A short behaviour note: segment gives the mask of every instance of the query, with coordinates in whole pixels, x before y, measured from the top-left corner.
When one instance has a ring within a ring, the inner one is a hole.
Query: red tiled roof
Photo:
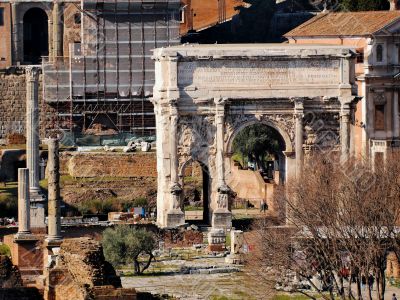
[[[314,17],[308,21],[292,30],[284,35],[285,37],[304,36],[363,36],[372,34],[382,29],[393,22],[400,19],[400,11],[371,11],[367,12],[353,12],[331,13],[322,13]]]

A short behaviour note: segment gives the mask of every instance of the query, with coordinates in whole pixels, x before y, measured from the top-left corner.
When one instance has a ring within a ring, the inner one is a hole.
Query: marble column
[[[342,103],[341,107],[340,118],[340,130],[341,152],[341,162],[343,163],[347,161],[350,157],[350,111],[351,111],[349,103]]]
[[[216,114],[215,118],[216,124],[216,145],[217,149],[216,156],[216,161],[218,181],[218,186],[221,187],[226,186],[225,177],[224,151],[224,134],[225,112],[225,101],[218,99],[215,100],[216,104]]]
[[[18,232],[15,238],[21,238],[25,235],[31,235],[30,226],[30,210],[29,187],[29,169],[25,168],[19,168],[18,171]]]
[[[59,144],[57,139],[49,139],[48,142],[48,234],[46,240],[48,242],[57,242],[61,241],[61,230],[60,191],[59,182],[60,178],[59,167]]]
[[[53,52],[54,58],[55,60],[63,55],[63,22],[62,18],[63,14],[62,12],[63,8],[63,5],[57,1],[54,2],[53,11]]]
[[[179,183],[178,168],[178,148],[177,144],[178,134],[178,123],[179,117],[177,100],[172,100],[169,102],[170,110],[170,131],[169,135],[170,151],[170,195],[171,199],[170,204],[170,209],[167,214],[167,227],[175,227],[181,225],[185,223],[185,216],[181,208],[181,200],[182,188]]]
[[[295,122],[295,149],[296,171],[296,178],[299,178],[301,175],[304,161],[303,144],[304,141],[303,130],[304,104],[302,99],[296,99],[294,100],[295,106],[294,110]]]
[[[26,146],[27,160],[27,166],[30,172],[29,181],[30,179],[30,196],[31,202],[42,202],[45,200],[43,195],[41,194],[39,184],[39,119],[38,96],[39,74],[39,68],[35,67],[26,67],[26,88],[27,92],[26,99],[26,132],[27,142]]]
[[[218,186],[218,191],[217,195],[216,208],[213,213],[212,220],[212,227],[216,229],[224,229],[231,228],[232,224],[231,223],[232,220],[231,213],[229,210],[229,201],[230,189],[227,185],[225,181],[224,149],[224,143],[225,109],[226,99],[217,98],[214,99],[215,107],[216,133],[216,163]]]

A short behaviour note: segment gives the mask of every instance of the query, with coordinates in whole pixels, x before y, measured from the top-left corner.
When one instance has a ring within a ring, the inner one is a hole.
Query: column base
[[[63,240],[61,236],[57,236],[53,237],[53,236],[51,237],[46,237],[45,242],[45,246],[48,247],[52,248],[53,247],[60,247],[61,244]]]
[[[230,254],[225,257],[225,263],[232,264],[239,264],[239,265],[244,263],[243,255],[239,254]]]
[[[208,234],[208,251],[211,252],[221,252],[225,251],[226,247],[226,233],[224,229],[219,229],[213,228]]]
[[[35,204],[30,206],[30,224],[31,228],[46,228],[45,219],[45,209],[43,205],[44,204],[38,204],[37,202],[35,206]]]
[[[223,209],[217,209],[217,210],[213,212],[212,221],[212,227],[218,229],[230,229],[232,226],[232,215],[230,211]]]
[[[174,228],[185,224],[185,213],[178,209],[175,210],[170,210],[167,214],[166,223],[166,227],[170,228]]]
[[[36,236],[31,233],[32,232],[26,231],[28,232],[16,232],[18,233],[14,235],[14,242],[18,243],[19,242],[27,242],[36,241],[39,239]]]
[[[34,189],[30,189],[29,194],[30,198],[30,202],[32,203],[41,202],[46,202],[46,198],[44,194],[42,193],[40,189],[36,188],[32,188]]]

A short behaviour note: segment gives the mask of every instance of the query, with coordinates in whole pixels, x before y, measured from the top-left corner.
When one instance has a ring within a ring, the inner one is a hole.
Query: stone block
[[[226,210],[215,210],[212,217],[212,226],[213,228],[230,229],[232,225],[232,215],[230,211]]]
[[[185,216],[183,212],[179,210],[172,210],[167,213],[167,227],[170,228],[174,228],[182,225],[185,224]]]

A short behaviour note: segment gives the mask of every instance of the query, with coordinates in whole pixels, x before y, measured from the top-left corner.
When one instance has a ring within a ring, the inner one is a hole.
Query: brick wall
[[[26,88],[25,75],[22,69],[17,69],[15,73],[11,74],[7,73],[0,73],[0,139],[5,139],[10,134],[15,133],[19,133],[26,135],[25,129],[26,111]],[[55,119],[54,109],[44,103],[42,89],[42,76],[39,77],[39,98],[40,120],[40,134],[43,139],[47,134],[48,130],[54,129],[56,125]]]
[[[25,102],[26,94],[25,74],[0,74],[0,138],[5,139],[9,133],[25,133],[25,121],[26,106]]]

